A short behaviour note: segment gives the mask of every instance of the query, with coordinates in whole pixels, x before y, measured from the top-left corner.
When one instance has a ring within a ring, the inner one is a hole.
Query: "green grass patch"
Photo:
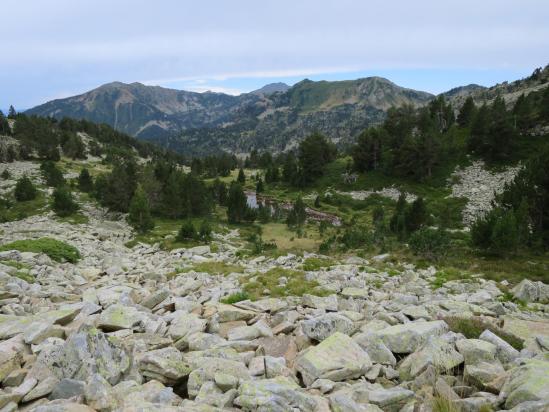
[[[285,269],[281,268],[274,268],[264,273],[258,273],[252,276],[242,280],[244,292],[246,292],[251,300],[256,300],[266,296],[274,297],[297,296],[301,296],[304,294],[310,294],[320,296],[325,296],[331,293],[320,288],[318,282],[311,280],[307,280],[303,271]],[[284,284],[280,284],[279,279],[284,276],[288,281]],[[265,289],[269,291],[269,294],[264,293]]]
[[[80,253],[75,247],[64,242],[50,238],[41,238],[39,239],[32,239],[20,240],[5,244],[0,246],[0,251],[13,250],[18,250],[22,252],[26,252],[43,253],[49,256],[53,260],[60,262],[65,262],[76,263],[80,258]]]
[[[304,262],[302,266],[302,270],[307,271],[314,271],[333,266],[335,263],[332,259],[326,258],[322,258],[310,257],[312,258],[307,258]]]
[[[69,216],[63,217],[61,217],[57,216],[56,219],[61,222],[64,222],[69,223],[74,225],[81,224],[85,224],[89,222],[89,220],[87,216],[81,213],[77,212]]]
[[[435,275],[435,279],[431,283],[431,288],[436,289],[443,287],[445,283],[454,280],[458,280],[465,281],[470,280],[471,275],[469,273],[453,268],[446,268],[443,270],[438,271]]]
[[[231,304],[251,299],[247,292],[238,292],[233,294],[232,294],[223,299],[221,299],[221,302],[227,304]]]
[[[469,317],[449,316],[442,319],[448,324],[451,331],[462,334],[469,339],[478,339],[481,334],[486,330],[489,330],[519,351],[523,349],[524,345],[523,340],[516,336],[507,332],[493,324],[486,321],[479,317]]]
[[[49,209],[49,203],[46,194],[39,190],[36,198],[32,200],[19,202],[11,199],[6,205],[4,202],[0,203],[0,222],[5,222],[21,220],[29,217],[43,213]]]

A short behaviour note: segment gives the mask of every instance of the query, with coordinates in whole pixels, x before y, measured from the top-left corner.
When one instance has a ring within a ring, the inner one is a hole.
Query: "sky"
[[[296,0],[47,0],[0,0],[1,21],[0,28],[0,109],[12,104],[20,111],[53,99],[76,95],[112,81],[134,82],[200,92],[208,90],[236,94],[251,91],[271,82],[283,81],[291,85],[305,78],[313,80],[343,80],[375,75],[385,77],[402,86],[437,93],[462,85],[473,83],[489,86],[502,81],[518,79],[549,63],[549,0]]]

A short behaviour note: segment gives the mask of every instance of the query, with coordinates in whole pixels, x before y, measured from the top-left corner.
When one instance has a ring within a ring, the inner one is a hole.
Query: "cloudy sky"
[[[210,90],[236,94],[253,90],[269,82],[280,81],[292,84],[304,78],[333,80],[350,79],[374,75],[384,76],[401,85],[437,93],[462,84],[476,83],[489,85],[526,76],[535,68],[549,63],[549,1],[545,0],[255,0],[16,0],[0,0],[1,19],[0,28],[0,109],[12,104],[22,110],[52,99],[78,94],[111,81],[135,82],[194,91]]]

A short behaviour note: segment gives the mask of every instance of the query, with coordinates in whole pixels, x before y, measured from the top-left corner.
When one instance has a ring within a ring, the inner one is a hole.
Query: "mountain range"
[[[294,148],[302,138],[314,131],[320,131],[341,146],[350,143],[365,127],[382,122],[389,107],[407,104],[423,106],[436,97],[429,93],[401,87],[382,77],[369,77],[355,80],[335,81],[313,81],[305,79],[291,87],[283,83],[273,83],[254,91],[237,96],[211,92],[199,93],[133,83],[129,84],[118,82],[109,83],[77,96],[54,100],[31,109],[26,113],[40,116],[82,118],[95,122],[108,124],[118,130],[189,155],[201,155],[223,151],[239,154],[247,153],[253,149],[281,152]],[[456,107],[460,106],[468,95],[479,102],[492,100],[499,92],[508,100],[515,100],[521,92],[539,89],[549,83],[549,69],[546,67],[528,78],[488,88],[474,84],[452,89],[444,94]]]

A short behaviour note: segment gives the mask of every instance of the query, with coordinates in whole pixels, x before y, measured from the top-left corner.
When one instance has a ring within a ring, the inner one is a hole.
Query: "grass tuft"
[[[241,291],[230,295],[223,299],[221,299],[221,302],[227,304],[231,304],[251,299],[247,292],[243,292]]]

